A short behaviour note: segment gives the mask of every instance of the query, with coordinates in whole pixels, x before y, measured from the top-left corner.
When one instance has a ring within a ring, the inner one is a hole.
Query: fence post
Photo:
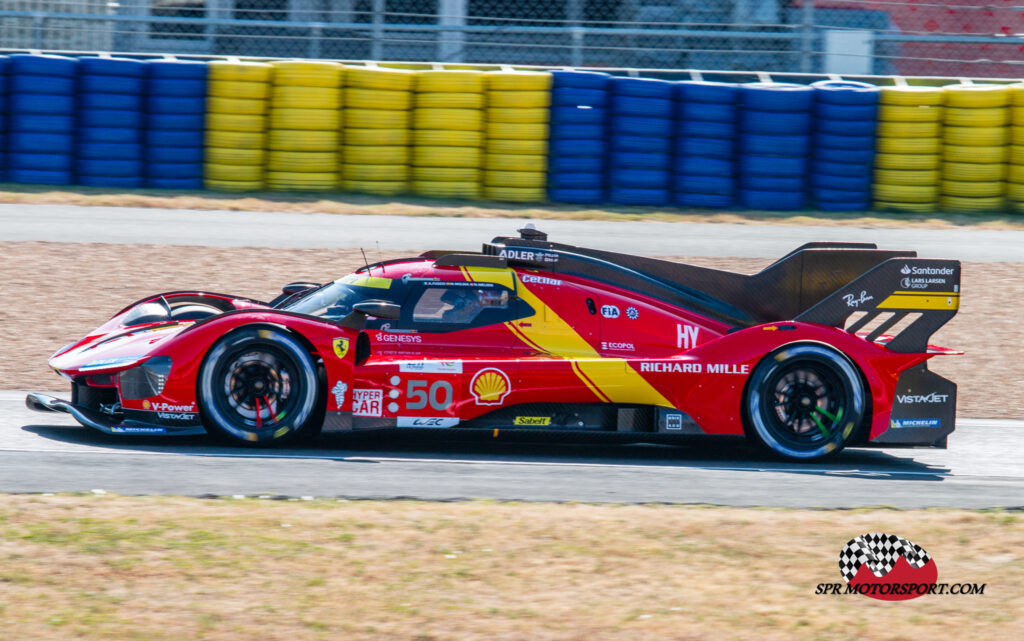
[[[801,13],[801,46],[800,69],[802,73],[811,73],[813,69],[814,21],[814,0],[802,0]]]
[[[383,30],[385,6],[385,0],[373,0],[372,7],[372,23],[370,56],[372,60],[378,61],[383,59]]]
[[[439,24],[452,29],[439,31],[438,58],[439,62],[462,62],[464,57],[464,50],[465,32],[458,27],[465,26],[468,0],[439,0]]]
[[[583,67],[583,51],[585,30],[583,27],[575,26],[570,28],[572,42],[570,63],[572,67]]]
[[[311,29],[311,33],[310,58],[320,58],[322,50],[323,27],[323,23],[315,23]]]
[[[34,13],[32,19],[32,25],[33,33],[32,40],[34,49],[46,49],[44,42],[44,28],[46,19],[46,15],[43,13]]]

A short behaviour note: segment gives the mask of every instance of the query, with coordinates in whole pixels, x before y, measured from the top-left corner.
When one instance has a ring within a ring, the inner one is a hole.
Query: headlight
[[[149,398],[161,394],[167,381],[173,363],[169,356],[158,356],[148,360],[140,366],[119,373],[119,380],[122,398],[130,400]]]
[[[90,362],[78,368],[80,371],[86,371],[100,369],[109,369],[134,365],[147,357],[144,355],[137,355],[133,356],[115,357],[103,359]]]

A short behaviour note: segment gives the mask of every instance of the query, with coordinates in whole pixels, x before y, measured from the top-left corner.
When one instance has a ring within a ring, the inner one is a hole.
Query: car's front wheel
[[[779,349],[765,357],[756,367],[749,380],[744,401],[748,435],[756,442],[777,456],[802,461],[824,458],[838,453],[849,441],[863,417],[866,404],[865,387],[857,369],[843,354],[821,344],[796,344]]]
[[[265,446],[283,444],[314,428],[320,388],[316,365],[306,348],[295,338],[284,331],[261,327],[239,329],[221,338],[205,357],[199,373],[198,400],[205,424],[213,431],[239,444]]]

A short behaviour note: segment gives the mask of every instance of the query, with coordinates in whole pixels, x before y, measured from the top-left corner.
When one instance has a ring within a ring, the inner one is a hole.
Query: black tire
[[[214,344],[201,365],[198,380],[198,402],[205,424],[209,430],[235,443],[251,446],[279,446],[315,429],[321,392],[316,364],[302,343],[284,331],[262,327],[240,329],[227,335]]]
[[[826,346],[817,344],[795,344],[778,349],[763,359],[754,370],[748,383],[744,401],[744,411],[748,436],[756,443],[776,456],[795,461],[806,461],[834,456],[849,442],[864,415],[866,404],[866,391],[858,370],[844,355]]]

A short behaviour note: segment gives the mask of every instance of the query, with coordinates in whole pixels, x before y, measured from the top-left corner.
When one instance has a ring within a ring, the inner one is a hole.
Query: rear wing
[[[890,350],[907,353],[927,352],[930,336],[957,314],[959,308],[961,267],[959,261],[912,258],[892,258],[867,271],[794,318],[798,321],[841,327],[854,334],[865,333],[868,341],[883,342]]]

